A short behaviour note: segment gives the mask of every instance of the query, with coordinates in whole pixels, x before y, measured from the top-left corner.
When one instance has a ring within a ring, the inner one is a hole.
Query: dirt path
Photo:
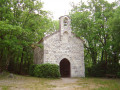
[[[120,80],[118,79],[112,79],[96,78],[65,78],[57,79],[45,78],[41,78],[26,76],[15,75],[15,77],[14,78],[10,78],[7,76],[0,77],[0,90],[87,90],[102,89],[107,90],[105,89],[110,90],[110,89],[113,90],[120,90]]]
[[[81,87],[76,84],[78,80],[79,79],[73,78],[62,78],[59,80],[55,80],[51,82],[50,81],[50,85],[54,86],[48,90],[74,90],[78,88],[79,87]]]

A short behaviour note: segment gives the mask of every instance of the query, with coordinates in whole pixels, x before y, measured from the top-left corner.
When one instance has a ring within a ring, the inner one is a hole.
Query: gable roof
[[[41,43],[46,39],[59,32],[61,31],[59,30],[57,31],[56,31],[53,33],[42,38],[38,43],[39,45]],[[84,43],[84,39],[83,41],[80,37],[78,37],[72,32],[71,32],[75,37],[79,39]]]
[[[38,43],[39,44],[43,42],[44,40],[57,33],[61,31],[59,30],[58,30],[54,32],[49,35],[46,36],[41,39]]]
[[[42,38],[45,40],[47,38],[48,38],[53,35],[61,31],[59,30],[58,30],[54,32],[49,35],[48,35]]]
[[[59,26],[59,30],[54,32],[53,33],[42,38],[38,43],[40,43],[44,41],[46,39],[59,32],[60,34],[61,32],[61,26]],[[75,36],[76,36],[76,38],[80,39],[84,44],[84,41],[79,37],[77,37],[72,31],[71,33]],[[67,15],[63,15],[65,16],[61,16],[59,19],[63,18],[61,17],[66,17],[70,19],[71,18]],[[59,22],[59,24],[60,24],[60,23]]]

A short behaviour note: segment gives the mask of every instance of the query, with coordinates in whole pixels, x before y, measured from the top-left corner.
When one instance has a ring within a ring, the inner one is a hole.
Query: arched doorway
[[[65,58],[61,60],[60,65],[60,71],[61,77],[70,77],[70,62]]]

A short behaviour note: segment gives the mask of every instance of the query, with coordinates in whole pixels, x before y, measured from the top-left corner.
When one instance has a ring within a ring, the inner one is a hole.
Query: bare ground
[[[91,89],[96,87],[94,86],[96,85],[91,85],[91,87],[89,88],[84,88],[84,86],[88,86],[88,84],[84,82],[81,81],[81,83],[77,81],[80,81],[80,78],[69,78],[53,79],[37,78],[32,77],[28,77],[16,76],[15,78],[11,78],[5,77],[7,78],[0,79],[0,90],[87,90],[91,88]],[[80,84],[82,85],[79,85]]]
[[[2,77],[0,77],[0,90],[96,90],[100,89],[98,90],[104,90],[102,89],[107,90],[105,89],[110,90],[120,90],[120,79],[110,79],[94,78],[69,78],[53,79],[37,78],[33,77],[25,76],[14,75],[16,76],[14,78],[10,78],[6,76]]]
[[[78,79],[72,78],[61,78],[60,80],[56,80],[49,83],[50,84],[55,86],[56,87],[50,89],[53,90],[74,90],[75,87],[80,87],[75,84],[76,83]]]
[[[56,87],[53,87],[47,90],[89,90],[100,87],[100,85],[96,86],[96,85],[92,83],[93,84],[89,84],[85,82],[82,82],[84,81],[79,79],[81,78],[62,78],[59,80],[55,80],[49,83],[50,85],[54,85]]]

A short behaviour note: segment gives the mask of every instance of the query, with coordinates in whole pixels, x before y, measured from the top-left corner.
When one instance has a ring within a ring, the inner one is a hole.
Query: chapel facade
[[[85,77],[85,73],[84,56],[84,48],[83,41],[79,38],[75,36],[72,32],[71,27],[71,20],[69,16],[63,16],[59,18],[60,27],[59,31],[54,32],[54,33],[43,38],[43,41],[39,42],[43,44],[43,48],[37,47],[34,50],[34,62],[35,64],[50,63],[59,65],[60,69],[60,73],[62,77]]]

